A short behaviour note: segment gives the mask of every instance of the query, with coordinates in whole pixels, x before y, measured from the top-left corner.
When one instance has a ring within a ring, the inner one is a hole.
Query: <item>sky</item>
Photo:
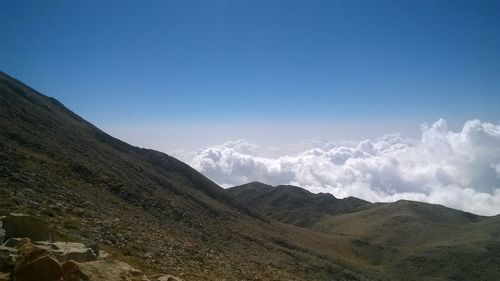
[[[500,1],[425,0],[279,1],[240,0],[194,1],[14,1],[0,0],[0,69],[42,92],[59,100],[72,110],[109,133],[135,145],[161,150],[187,162],[225,187],[251,180],[263,180],[274,184],[295,183],[314,191],[328,191],[339,197],[353,195],[374,201],[407,198],[438,203],[486,214],[500,213],[500,159],[499,151],[500,89]],[[398,164],[387,171],[354,168],[351,162],[361,161],[367,167],[379,160]],[[466,168],[477,172],[459,180]],[[370,154],[362,148],[368,142],[374,147]],[[313,171],[321,171],[325,175],[315,178]],[[460,152],[464,147],[470,150],[466,156]],[[462,198],[468,198],[476,203],[466,204]],[[342,162],[334,157],[342,151]],[[246,167],[242,159],[252,159]],[[430,151],[444,158],[435,159]],[[479,175],[486,177],[484,181],[476,180]]]

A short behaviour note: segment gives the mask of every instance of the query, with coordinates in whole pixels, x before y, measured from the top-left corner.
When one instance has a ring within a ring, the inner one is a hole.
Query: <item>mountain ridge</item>
[[[495,265],[500,263],[500,230],[500,216],[482,216],[450,208],[440,205],[407,200],[401,200],[390,203],[371,203],[358,210],[346,210],[332,213],[323,208],[315,208],[313,213],[314,219],[309,219],[306,223],[296,217],[311,215],[306,208],[298,204],[291,208],[286,203],[288,198],[282,194],[292,193],[312,194],[297,186],[271,186],[256,182],[248,184],[232,188],[228,191],[235,195],[240,202],[246,203],[264,216],[324,234],[334,241],[338,251],[342,253],[346,259],[354,259],[360,267],[367,264],[385,269],[386,274],[397,280],[404,277],[405,280],[478,280],[495,280],[500,274],[500,269]],[[334,205],[341,201],[331,196],[326,196],[328,204]],[[472,270],[464,265],[482,264],[477,270]],[[293,220],[282,214],[292,214]],[[278,192],[281,196],[273,196],[273,192]],[[308,202],[314,206],[314,200]]]
[[[273,186],[258,182],[251,182],[251,183],[233,187],[225,190],[230,194],[262,215],[271,214],[270,218],[298,226],[308,226],[312,224],[323,215],[333,215],[352,212],[361,210],[365,208],[369,208],[374,204],[354,197],[350,197],[343,199],[338,199],[329,193],[319,193],[315,194],[297,186],[289,185],[283,185]],[[302,213],[302,217],[297,215]]]
[[[151,275],[172,274],[186,280],[470,280],[496,280],[500,273],[500,216],[481,217],[440,206],[414,202],[372,203],[355,198],[336,199],[332,194],[314,194],[294,186],[274,187],[260,183],[252,183],[240,188],[225,190],[186,164],[164,153],[130,145],[107,134],[68,109],[61,103],[4,74],[0,74],[0,216],[10,213],[25,213],[43,218],[52,225],[51,234],[60,241],[75,241],[90,245],[96,243],[118,260],[123,260]]]

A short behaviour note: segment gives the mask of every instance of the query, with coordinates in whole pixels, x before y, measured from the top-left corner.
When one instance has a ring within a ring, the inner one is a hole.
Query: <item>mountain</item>
[[[233,194],[241,203],[245,204],[266,217],[304,227],[314,232],[326,234],[347,263],[354,264],[359,268],[369,267],[383,272],[383,276],[392,280],[497,280],[500,276],[500,216],[484,217],[438,205],[403,200],[392,203],[382,203],[372,204],[356,198],[337,199],[330,195],[322,194],[313,194],[299,187],[291,186],[272,186],[255,182],[244,185],[230,188],[229,193]]]
[[[485,217],[444,207],[443,206],[403,200],[394,203],[380,204],[373,208],[353,213],[327,218],[314,226],[315,231],[327,233],[333,236],[348,237],[345,243],[349,243],[354,253],[365,258],[369,263],[383,267],[394,276],[417,276],[421,279],[432,280],[496,280],[500,275],[500,251],[500,216],[490,217]]]
[[[305,230],[267,220],[238,202],[223,189],[184,163],[164,153],[133,146],[110,136],[68,109],[58,101],[42,94],[4,73],[0,73],[0,215],[11,213],[27,213],[48,221],[53,227],[51,235],[61,241],[79,241],[89,245],[97,241],[102,248],[118,259],[125,261],[149,274],[168,273],[189,280],[327,280],[335,276],[340,280],[365,280],[364,276],[369,274],[343,264],[333,255],[325,255],[317,246],[317,241],[303,240]],[[326,238],[311,232],[312,237],[317,236],[327,242]]]
[[[50,234],[53,239],[99,246],[116,260],[125,262],[151,276],[170,274],[186,280],[484,280],[498,280],[500,271],[500,216],[483,217],[436,205],[406,201],[373,204],[356,198],[338,199],[328,194],[313,194],[299,187],[289,186],[272,187],[257,182],[225,190],[186,164],[164,153],[133,146],[110,136],[68,109],[58,101],[42,94],[4,73],[0,73],[0,216],[10,213],[25,213],[45,220],[51,225]]]
[[[227,191],[242,203],[259,213],[270,218],[286,223],[298,226],[308,227],[312,225],[323,217],[329,215],[334,215],[362,210],[373,206],[373,204],[367,201],[352,197],[342,199],[338,199],[328,193],[321,193],[315,194],[299,187],[288,185],[280,185],[275,187],[258,182],[253,182],[227,189]]]

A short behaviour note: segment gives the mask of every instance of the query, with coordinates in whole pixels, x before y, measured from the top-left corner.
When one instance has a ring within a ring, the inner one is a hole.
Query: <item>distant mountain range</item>
[[[95,242],[118,259],[122,259],[151,275],[167,273],[189,280],[500,280],[500,216],[484,217],[436,205],[406,201],[374,204],[354,197],[338,199],[329,194],[314,194],[295,186],[271,186],[255,182],[225,190],[186,164],[164,153],[132,146],[107,134],[72,112],[55,99],[45,96],[4,73],[0,73],[0,215],[15,212],[30,213],[53,224],[52,235],[61,240]]]

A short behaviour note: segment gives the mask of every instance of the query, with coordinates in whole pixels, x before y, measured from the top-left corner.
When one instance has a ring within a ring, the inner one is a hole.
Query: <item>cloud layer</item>
[[[387,135],[380,138],[355,143],[337,144],[325,140],[317,139],[307,141],[299,145],[302,149],[296,153],[275,158],[262,156],[257,145],[241,140],[228,142],[199,151],[192,160],[191,165],[222,186],[232,186],[256,180],[271,184],[294,184],[316,192],[328,192],[338,197],[354,196],[374,202],[406,199],[441,204],[451,207],[485,215],[500,214],[500,125],[483,123],[478,120],[467,121],[460,132],[449,131],[445,120],[440,120],[429,126],[422,124],[422,134],[419,140],[407,138],[397,134]]]

